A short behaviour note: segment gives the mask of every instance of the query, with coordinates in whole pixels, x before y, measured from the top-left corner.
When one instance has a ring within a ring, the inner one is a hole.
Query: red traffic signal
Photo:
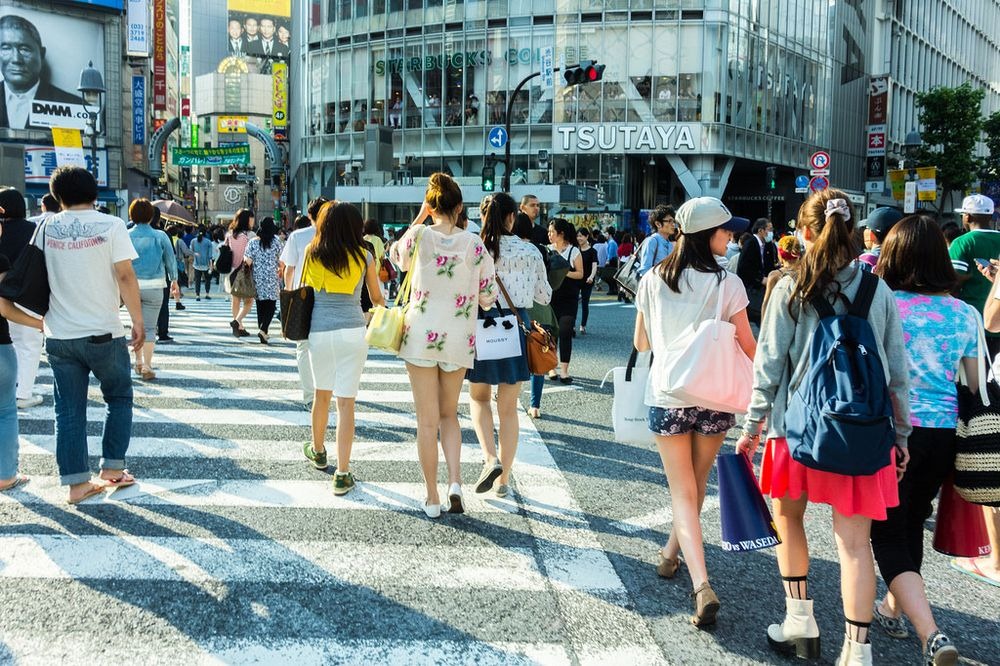
[[[563,76],[566,86],[570,86],[596,82],[601,81],[606,66],[592,61],[582,61],[580,65],[568,68],[563,72]]]

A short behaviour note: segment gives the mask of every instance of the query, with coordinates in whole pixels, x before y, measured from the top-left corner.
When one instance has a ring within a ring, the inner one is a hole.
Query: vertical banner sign
[[[287,139],[287,111],[288,107],[287,90],[287,80],[288,64],[283,62],[274,62],[272,66],[272,131],[275,138],[281,140]]]
[[[52,128],[53,144],[55,151],[56,162],[58,166],[75,166],[87,168],[88,166],[83,150],[81,133],[79,129]]]
[[[149,5],[148,0],[128,0],[127,11],[127,56],[149,57]]]
[[[551,45],[541,48],[541,66],[542,88],[549,89],[554,89],[554,49]]]
[[[153,60],[153,111],[167,111],[167,92],[166,69],[167,52],[166,45],[166,0],[153,0],[154,55]]]
[[[190,147],[195,148],[200,147],[199,138],[200,129],[200,125],[196,122],[191,124],[191,134]]]
[[[144,145],[145,141],[146,126],[145,122],[146,114],[145,108],[146,104],[145,96],[145,77],[142,75],[133,75],[132,80],[133,137],[131,142],[135,145]]]
[[[185,97],[181,99],[181,117],[189,117],[190,115],[191,107],[190,98]]]
[[[870,76],[869,86],[868,122],[866,136],[866,192],[879,193],[883,191],[885,185],[886,167],[885,163],[890,80],[888,75]]]

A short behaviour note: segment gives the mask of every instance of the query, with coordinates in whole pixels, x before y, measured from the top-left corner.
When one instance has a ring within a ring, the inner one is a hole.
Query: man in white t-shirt
[[[73,504],[110,489],[132,485],[136,482],[126,469],[124,460],[130,441],[133,413],[133,397],[128,346],[138,354],[144,342],[144,327],[137,279],[131,261],[138,257],[123,220],[94,210],[98,187],[91,173],[78,167],[60,167],[51,175],[50,190],[60,203],[63,211],[49,218],[34,242],[44,250],[51,296],[44,322],[48,360],[54,377],[56,456],[62,485],[70,486],[69,502]],[[108,409],[103,431],[100,477],[94,480],[89,467],[87,439],[87,410],[89,377],[92,372],[98,380]],[[131,341],[127,343],[119,312],[123,301],[131,317]]]
[[[317,197],[307,205],[307,214],[313,225],[295,231],[290,234],[281,252],[280,261],[284,267],[283,275],[285,290],[296,289],[300,284],[306,248],[316,235],[315,223],[320,210],[329,200],[323,197]],[[311,409],[314,393],[314,385],[308,343],[307,339],[296,342],[296,354],[304,405],[307,409]]]

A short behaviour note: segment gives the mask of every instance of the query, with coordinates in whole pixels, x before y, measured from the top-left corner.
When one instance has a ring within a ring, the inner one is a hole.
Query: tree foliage
[[[937,181],[942,190],[941,203],[945,202],[953,191],[965,192],[977,178],[982,164],[973,152],[983,129],[981,106],[986,91],[974,88],[968,82],[958,87],[938,87],[916,95],[923,145],[918,158],[921,165],[937,167]]]
[[[984,160],[982,174],[985,179],[996,180],[1000,180],[1000,111],[997,111],[985,119],[983,123],[983,130],[985,137],[985,143],[989,151],[989,156]]]

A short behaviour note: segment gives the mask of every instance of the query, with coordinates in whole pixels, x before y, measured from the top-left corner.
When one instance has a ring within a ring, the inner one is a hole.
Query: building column
[[[675,154],[666,154],[667,160],[685,191],[686,195],[690,198],[702,196],[710,196],[721,198],[735,164],[735,158],[720,158],[725,160],[724,164],[718,169],[715,155],[697,155],[683,156]]]

